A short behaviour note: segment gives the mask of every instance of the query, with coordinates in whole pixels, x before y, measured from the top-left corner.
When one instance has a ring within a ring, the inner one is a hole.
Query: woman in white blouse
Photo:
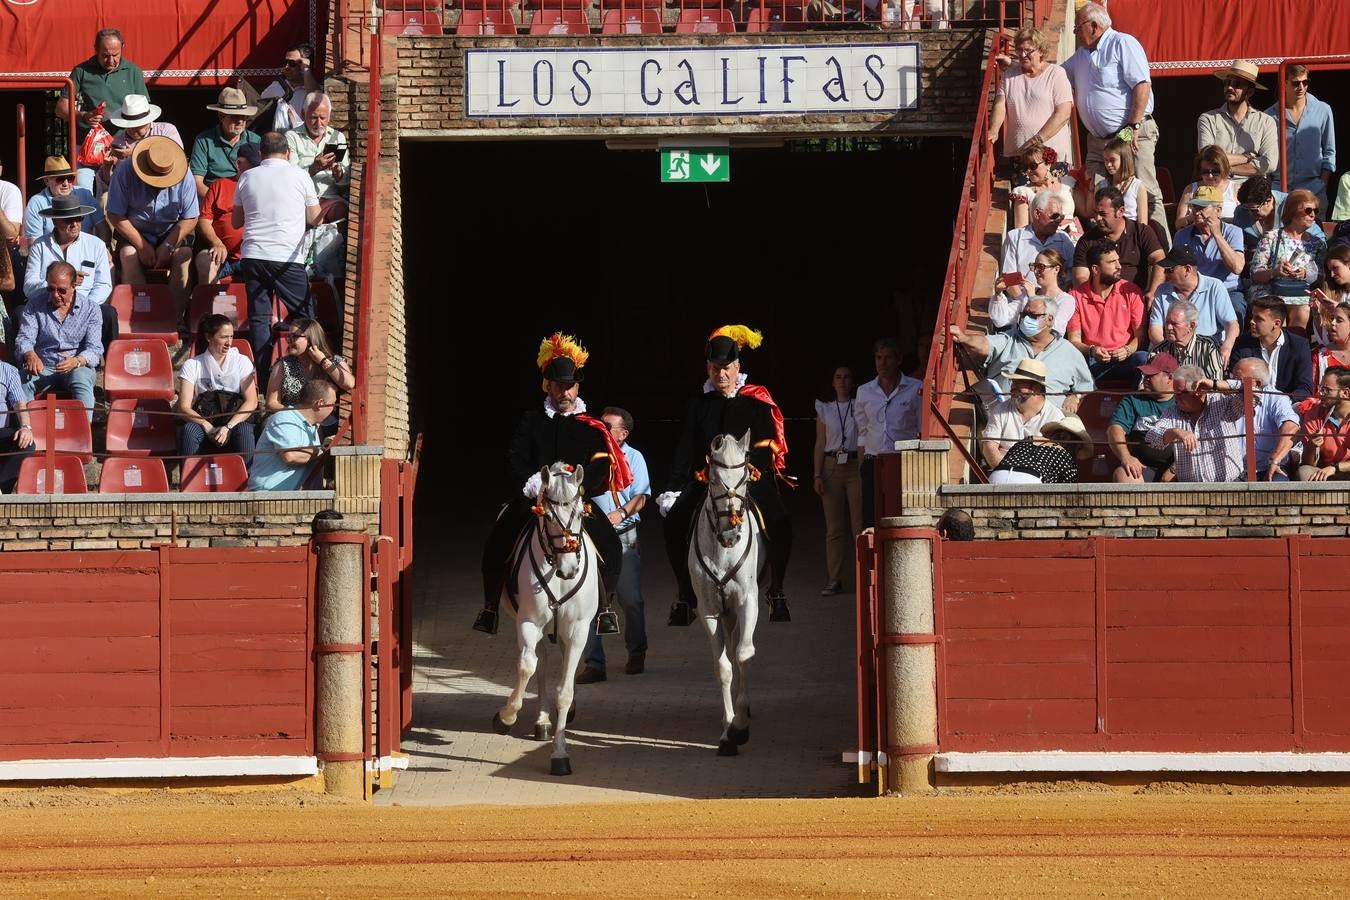
[[[257,378],[254,363],[232,346],[234,328],[230,319],[220,314],[208,314],[200,320],[197,331],[197,355],[184,362],[179,372],[178,411],[183,417],[179,443],[181,456],[190,456],[202,453],[240,453],[249,464],[256,442],[251,418],[258,406]],[[234,412],[206,418],[198,408],[210,413],[234,406]],[[229,395],[238,395],[237,405]],[[213,408],[205,408],[203,399]]]
[[[862,529],[861,480],[857,428],[854,416],[855,379],[852,369],[846,365],[834,369],[831,388],[825,400],[816,399],[816,437],[813,456],[815,474],[813,488],[822,499],[826,525],[827,584],[820,594],[827,596],[842,593],[845,567],[852,556],[853,539]]]

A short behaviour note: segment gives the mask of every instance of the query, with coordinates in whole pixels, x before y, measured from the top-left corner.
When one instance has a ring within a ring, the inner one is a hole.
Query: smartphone
[[[345,159],[346,147],[330,143],[326,145],[323,152],[326,154],[331,153],[335,155],[335,162],[341,162]]]
[[[1021,273],[1015,272],[1005,273],[999,276],[1000,280],[1007,286],[1021,285],[1024,281],[1024,277]]]

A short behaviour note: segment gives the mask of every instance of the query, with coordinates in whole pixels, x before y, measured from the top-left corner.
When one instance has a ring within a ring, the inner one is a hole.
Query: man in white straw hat
[[[1258,90],[1266,90],[1258,81],[1259,70],[1256,64],[1246,60],[1236,60],[1227,68],[1213,73],[1223,82],[1224,104],[1199,116],[1197,127],[1197,151],[1214,144],[1228,153],[1231,179],[1235,190],[1250,176],[1268,174],[1278,161],[1278,138],[1276,122],[1272,117],[1250,105],[1250,100]]]
[[[115,135],[106,161],[99,169],[98,178],[101,188],[105,193],[113,171],[118,163],[130,157],[135,146],[142,138],[150,136],[163,136],[169,138],[182,147],[182,140],[177,127],[170,123],[159,121],[162,111],[161,107],[151,103],[144,94],[127,94],[119,108],[108,115],[108,123],[120,130]]]
[[[221,89],[216,104],[209,104],[206,108],[218,114],[218,125],[196,135],[191,151],[190,166],[199,199],[204,198],[209,185],[219,178],[231,178],[236,176],[236,159],[238,148],[246,143],[259,144],[260,136],[247,130],[248,121],[258,113],[257,106],[250,104],[242,89],[231,87]]]
[[[150,136],[138,141],[128,165],[118,166],[113,174],[107,198],[107,216],[117,240],[122,283],[144,284],[146,269],[167,269],[169,284],[182,311],[186,309],[188,276],[192,253],[192,238],[199,212],[199,203],[182,149],[166,136]]]
[[[1039,434],[1043,425],[1062,419],[1064,414],[1060,407],[1046,401],[1046,365],[1041,359],[1023,358],[1018,361],[1010,376],[1011,384],[1009,397],[995,402],[989,407],[987,424],[982,433],[981,448],[985,459],[990,466],[997,466],[1011,446],[1018,441]]]

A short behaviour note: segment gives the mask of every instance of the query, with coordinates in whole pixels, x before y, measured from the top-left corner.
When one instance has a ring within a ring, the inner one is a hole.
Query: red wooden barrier
[[[163,548],[145,551],[17,552],[0,555],[0,617],[7,625],[0,641],[0,760],[259,755],[313,755],[313,559],[308,546],[280,548]]]
[[[1350,682],[1350,597],[1345,593],[1340,561],[1350,550],[1350,540],[1291,536],[1285,538],[1209,540],[1099,538],[1065,541],[943,542],[940,564],[939,730],[942,750],[1137,750],[1141,751],[1350,750],[1350,710],[1345,703],[1345,685]]]

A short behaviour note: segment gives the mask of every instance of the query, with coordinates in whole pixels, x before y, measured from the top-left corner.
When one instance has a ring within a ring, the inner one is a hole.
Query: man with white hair
[[[1289,481],[1287,466],[1297,466],[1297,459],[1290,456],[1301,421],[1288,396],[1269,387],[1270,377],[1269,368],[1261,358],[1247,357],[1236,363],[1233,369],[1234,379],[1227,384],[1232,389],[1241,390],[1242,379],[1251,378],[1254,383],[1254,412],[1253,425],[1255,434],[1256,470],[1261,481]]]
[[[1196,366],[1212,381],[1218,381],[1226,370],[1226,364],[1218,348],[1211,339],[1198,333],[1199,309],[1188,300],[1178,300],[1169,305],[1162,328],[1162,340],[1154,343],[1149,349],[1150,359],[1161,353],[1169,354],[1182,365]]]
[[[327,94],[320,90],[308,93],[304,105],[303,124],[285,132],[292,163],[308,172],[314,181],[316,192],[321,201],[341,201],[345,199],[350,182],[350,165],[346,157],[348,141],[342,132],[331,127],[332,103]]]
[[[1063,219],[1061,200],[1050,191],[1041,191],[1031,200],[1029,221],[1026,226],[1010,230],[1002,241],[1001,274],[1020,273],[1028,284],[1035,285],[1036,279],[1031,267],[1037,256],[1048,249],[1055,249],[1065,261],[1073,258],[1075,249],[1073,239],[1058,228]],[[1067,287],[1067,273],[1061,272],[1061,288]]]
[[[1186,483],[1218,483],[1239,481],[1245,479],[1245,425],[1242,394],[1210,393],[1211,383],[1198,367],[1180,366],[1174,373],[1175,407],[1155,420],[1145,436],[1148,445],[1155,448],[1175,447],[1175,481]]]
[[[1092,172],[1106,176],[1102,161],[1104,144],[1117,137],[1130,142],[1134,147],[1136,173],[1149,195],[1150,218],[1159,225],[1163,234],[1170,235],[1157,178],[1154,158],[1159,132],[1153,117],[1154,104],[1148,60],[1142,46],[1135,37],[1113,30],[1111,16],[1102,4],[1088,1],[1079,8],[1075,17],[1074,31],[1081,43],[1077,52],[1063,65],[1074,91],[1075,104],[1087,133],[1085,163]]]

